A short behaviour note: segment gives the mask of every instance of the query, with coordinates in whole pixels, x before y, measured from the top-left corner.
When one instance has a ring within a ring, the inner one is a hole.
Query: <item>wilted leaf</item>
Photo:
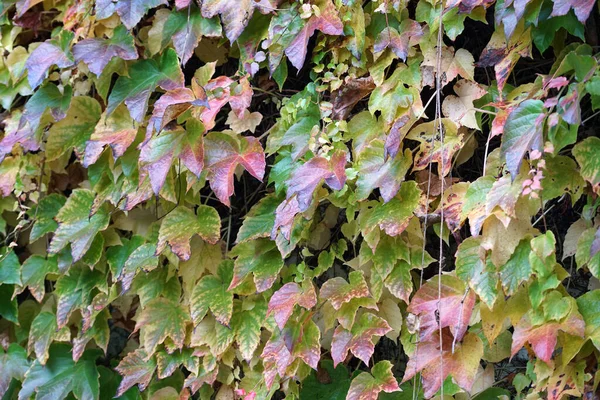
[[[454,91],[457,96],[452,95],[446,96],[442,105],[442,111],[446,116],[458,124],[473,129],[479,129],[474,108],[473,101],[482,97],[487,93],[485,88],[474,82],[462,79],[458,81],[454,86]]]

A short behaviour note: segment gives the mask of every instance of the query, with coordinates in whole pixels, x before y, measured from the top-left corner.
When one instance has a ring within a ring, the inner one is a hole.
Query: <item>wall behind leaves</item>
[[[598,397],[600,342],[600,134],[599,13],[594,0],[415,0],[174,0],[0,0],[0,196],[0,398],[9,400],[193,399],[357,399],[486,398],[553,399]]]

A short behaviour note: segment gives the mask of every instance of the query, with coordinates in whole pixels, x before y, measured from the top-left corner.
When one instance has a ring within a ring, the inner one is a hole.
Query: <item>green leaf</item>
[[[123,267],[121,274],[118,276],[118,280],[122,282],[123,290],[128,291],[135,276],[138,272],[140,270],[148,272],[158,267],[159,259],[156,255],[156,245],[152,243],[147,243],[142,245],[133,251],[129,256]]]
[[[114,246],[109,247],[106,251],[105,254],[111,272],[114,280],[118,279],[121,275],[124,266],[129,257],[136,249],[144,244],[144,238],[138,235],[134,235],[129,239],[122,236],[121,241],[122,245]]]
[[[529,261],[529,257],[531,250],[530,239],[527,238],[520,241],[513,254],[505,265],[500,268],[500,279],[504,290],[507,295],[511,295],[515,293],[521,283],[529,280],[533,272],[532,267]]]
[[[64,205],[67,199],[63,196],[55,193],[43,197],[33,212],[33,219],[35,221],[30,234],[30,241],[33,242],[40,238],[47,233],[53,232],[57,229],[58,225],[54,219],[60,210]]]
[[[141,330],[140,341],[146,351],[150,354],[154,353],[157,345],[163,343],[168,336],[172,341],[174,346],[179,349],[182,348],[186,334],[186,325],[191,322],[188,312],[180,304],[165,298],[156,298],[145,305],[136,324],[135,331]]]
[[[129,77],[125,76],[119,77],[112,90],[108,99],[107,114],[110,115],[120,104],[124,102],[129,110],[132,118],[136,121],[141,123],[145,116],[150,96],[153,91],[159,86],[165,90],[172,90],[177,88],[183,86],[183,75],[179,66],[179,61],[177,55],[174,50],[168,49],[156,60],[152,59],[139,61],[132,65],[129,70]]]
[[[246,298],[243,303],[237,302],[234,307],[234,312],[231,321],[231,326],[235,334],[235,340],[238,345],[238,348],[244,359],[249,362],[252,360],[254,353],[260,343],[261,335],[261,329],[265,320],[267,312],[267,302],[261,296],[256,298]]]
[[[57,280],[54,294],[58,296],[57,313],[57,321],[59,329],[65,326],[72,312],[77,309],[83,309],[87,307],[98,289],[105,291],[106,281],[106,277],[104,273],[98,270],[91,270],[87,266],[79,265],[77,267],[71,268],[68,275],[63,275]]]
[[[97,100],[86,96],[76,96],[72,101],[66,116],[50,128],[46,145],[46,155],[47,161],[55,160],[74,148],[76,154],[81,157],[85,149],[86,143],[92,134],[101,116],[101,107]]]
[[[268,195],[262,199],[255,205],[251,209],[245,217],[237,235],[236,243],[242,243],[250,240],[269,237],[275,222],[275,212],[282,200],[281,196],[273,195]]]
[[[204,205],[200,205],[197,209],[196,215],[190,208],[180,206],[171,211],[164,219],[160,227],[157,249],[157,254],[162,252],[167,243],[173,252],[182,260],[189,260],[191,253],[189,242],[193,235],[197,234],[204,240],[212,244],[216,243],[220,237],[221,220],[217,212],[214,208]]]
[[[85,189],[76,189],[71,194],[55,218],[59,224],[48,250],[50,254],[55,254],[64,248],[67,244],[71,244],[71,253],[73,257],[73,261],[78,261],[86,253],[97,233],[105,229],[108,225],[110,218],[106,206],[102,206],[95,215],[90,215],[95,196],[92,191]]]
[[[45,278],[47,274],[55,274],[59,272],[58,268],[57,257],[45,257],[38,255],[32,255],[23,263],[21,272],[22,276],[22,282],[21,284],[23,288],[28,287],[29,291],[38,302],[42,303],[45,293]]]
[[[496,268],[487,257],[485,249],[481,245],[481,238],[471,237],[462,242],[459,246],[456,255],[456,271],[457,277],[468,282],[470,286],[480,298],[489,308],[493,308],[498,295],[497,287],[498,279]]]
[[[8,250],[6,247],[3,251],[7,251],[0,259],[0,284],[14,284],[21,285],[21,275],[20,271],[21,267],[19,260],[13,250]]]
[[[247,276],[252,273],[254,277],[254,282],[258,292],[262,292],[270,288],[278,277],[279,272],[283,266],[284,262],[274,242],[264,239],[258,239],[252,241],[241,243],[237,245],[231,250],[230,255],[235,258],[233,277],[229,289],[233,289],[240,285]]]
[[[25,375],[30,366],[30,362],[28,360],[26,350],[17,344],[12,342],[6,350],[0,348],[0,396],[4,396],[8,389],[10,384],[13,379],[20,381],[24,381]]]
[[[334,368],[332,360],[322,360],[319,364],[319,372],[313,371],[302,383],[300,394],[300,399],[329,400],[345,400],[351,383],[350,377],[347,369],[345,365],[341,364]]]
[[[403,232],[408,225],[409,220],[418,206],[421,193],[415,181],[406,181],[402,185],[397,195],[386,203],[380,202],[371,202],[372,206],[370,208],[361,210],[358,220],[363,236],[367,235],[378,227],[390,236],[396,236]]]
[[[220,264],[217,272],[218,276],[212,275],[205,275],[194,287],[190,301],[190,310],[193,321],[195,325],[203,319],[208,311],[210,309],[218,322],[225,325],[229,325],[233,311],[233,294],[227,291],[231,281],[232,275],[232,266],[230,261],[226,260]]]
[[[77,400],[94,400],[99,398],[99,376],[96,366],[97,351],[89,351],[84,354],[81,360],[76,363],[71,359],[69,346],[62,344],[56,344],[51,347],[48,362],[45,366],[41,364],[36,360],[28,372],[19,396],[21,400],[28,399],[37,391],[36,400],[53,400],[66,398],[71,391]]]
[[[504,126],[504,133],[502,137],[501,152],[501,156],[505,158],[507,167],[513,181],[518,174],[521,164],[526,152],[532,150],[541,150],[542,140],[541,130],[544,116],[544,103],[540,100],[532,99],[528,99],[519,104],[509,115]]]
[[[5,319],[14,323],[18,323],[18,307],[16,298],[13,299],[14,289],[13,285],[6,285],[0,284],[0,315]]]
[[[593,136],[585,139],[574,146],[572,152],[581,169],[580,173],[583,178],[594,186],[600,185],[600,159],[598,155],[600,151],[600,138]]]
[[[590,339],[596,348],[600,349],[600,290],[593,290],[578,297],[576,301],[579,310],[585,322],[585,337]]]

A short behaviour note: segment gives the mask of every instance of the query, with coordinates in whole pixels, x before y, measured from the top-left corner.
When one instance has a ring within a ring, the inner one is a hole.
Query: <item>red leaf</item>
[[[206,84],[204,88],[208,94],[208,108],[201,113],[201,118],[207,130],[213,129],[216,116],[223,106],[228,103],[239,118],[243,118],[244,112],[250,105],[252,99],[253,93],[251,86],[247,78],[241,78],[237,85],[231,78],[223,76],[211,80]]]
[[[303,288],[296,283],[292,282],[286,284],[273,294],[269,302],[267,315],[273,313],[276,322],[280,329],[283,329],[287,321],[291,315],[296,304],[297,304],[307,309],[309,309],[315,306],[317,302],[316,292],[312,283],[308,283],[307,288]]]
[[[356,104],[362,99],[371,93],[375,89],[375,85],[372,76],[360,78],[350,78],[346,79],[343,86],[339,89],[333,92],[331,96],[332,108],[332,114],[331,118],[335,120],[345,120],[348,116]]]
[[[276,215],[274,225],[272,229],[271,236],[272,241],[276,239],[278,230],[280,229],[282,234],[286,240],[290,240],[290,236],[294,219],[297,214],[301,212],[299,207],[298,198],[295,196],[290,199],[284,200],[277,208],[275,214]]]
[[[240,164],[253,176],[261,181],[265,171],[265,158],[264,151],[258,139],[251,137],[244,137],[232,134],[217,132],[212,132],[205,137],[206,166],[211,189],[214,191],[218,199],[224,204],[228,206],[230,205],[229,197],[234,193],[234,185],[233,178],[236,167]]]
[[[547,322],[538,326],[533,326],[529,313],[525,314],[515,327],[512,339],[511,357],[515,355],[523,346],[526,342],[530,343],[537,357],[547,363],[551,362],[552,355],[556,347],[558,331],[560,330],[574,336],[584,337],[585,329],[585,323],[581,315],[577,311],[573,311],[569,315],[563,322],[555,322],[557,321]]]
[[[473,291],[470,291],[460,279],[450,275],[443,275],[441,278],[441,284],[438,289],[438,277],[433,277],[420,288],[413,298],[407,310],[409,312],[419,316],[420,332],[420,336],[421,340],[425,340],[441,328],[449,327],[457,341],[461,340],[465,333],[475,304],[476,297]],[[438,306],[440,315],[438,317]]]
[[[318,30],[326,34],[331,35],[338,36],[343,34],[343,23],[339,17],[337,8],[331,0],[321,0],[320,15],[313,14],[303,28],[286,49],[285,53],[292,64],[297,70],[301,69],[304,63],[307,53],[308,47],[308,42],[316,30]]]
[[[346,180],[345,167],[347,155],[345,151],[338,150],[331,156],[331,160],[318,156],[313,158],[304,164],[295,171],[288,183],[287,197],[288,199],[296,194],[300,211],[306,211],[310,205],[314,191],[321,183],[324,180],[329,187],[335,190],[342,190]]]
[[[475,380],[480,360],[483,355],[483,345],[481,340],[477,335],[470,333],[466,335],[462,343],[454,343],[454,338],[445,329],[442,333],[442,352],[439,347],[439,332],[435,332],[427,341],[419,342],[414,355],[409,359],[403,379],[403,383],[414,377],[419,371],[421,374],[425,398],[429,398],[435,395],[448,375],[452,375],[457,384],[466,391],[470,391]]]
[[[344,361],[349,351],[369,366],[369,361],[374,351],[373,336],[383,336],[392,330],[386,321],[370,313],[364,313],[349,331],[340,326],[335,329],[331,346],[331,353],[334,364],[334,368],[338,364]]]

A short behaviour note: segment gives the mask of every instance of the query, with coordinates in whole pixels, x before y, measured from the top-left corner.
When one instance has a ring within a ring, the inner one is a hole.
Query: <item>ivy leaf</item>
[[[454,345],[454,337],[445,330],[442,333],[442,349],[440,350],[439,332],[435,332],[429,340],[419,343],[418,354],[410,358],[406,368],[402,383],[412,379],[419,371],[423,380],[424,396],[429,398],[435,395],[442,385],[445,378],[450,374],[461,388],[470,393],[473,386],[483,353],[483,344],[480,338],[472,333],[468,333],[462,342]]]
[[[196,215],[190,208],[179,206],[165,216],[160,228],[156,253],[160,254],[168,243],[173,252],[182,260],[189,260],[191,251],[189,242],[193,235],[198,235],[204,240],[212,244],[216,243],[220,237],[221,220],[216,210],[211,207],[202,205],[197,208]]]
[[[513,338],[511,349],[511,356],[514,356],[523,346],[526,342],[530,343],[537,357],[541,360],[547,363],[551,362],[552,355],[556,347],[558,331],[560,330],[573,336],[584,337],[585,331],[585,323],[573,300],[572,310],[563,322],[553,321],[544,322],[539,325],[534,325],[531,316],[531,311],[523,316],[514,329]]]
[[[408,19],[403,19],[398,29],[388,26],[382,30],[374,44],[373,51],[378,53],[389,47],[401,60],[406,61],[409,48],[417,44],[423,35],[423,31],[422,28],[418,22]]]
[[[95,293],[95,289],[106,285],[106,278],[104,273],[98,270],[91,270],[86,266],[81,265],[70,269],[68,275],[63,275],[57,280],[54,294],[58,297],[57,312],[57,320],[58,328],[63,328],[67,323],[72,312],[78,309],[85,309],[91,302]]]
[[[390,236],[396,236],[402,233],[408,225],[409,221],[418,205],[421,193],[416,182],[412,181],[406,181],[401,186],[397,195],[386,203],[378,202],[373,202],[371,206],[362,210],[359,215],[358,220],[359,225],[364,236],[368,235],[377,227]]]
[[[454,86],[454,91],[457,96],[451,95],[446,96],[442,105],[442,111],[446,116],[458,124],[473,129],[479,129],[474,108],[473,101],[483,97],[487,92],[485,88],[474,82],[462,79],[457,82]]]
[[[600,139],[596,137],[588,137],[574,146],[572,152],[581,169],[581,176],[587,181],[596,189],[600,183],[600,164],[597,155],[600,150]]]
[[[15,379],[19,381],[23,381],[25,377],[25,373],[30,369],[30,362],[28,361],[27,352],[22,347],[15,343],[12,343],[5,349],[0,350],[0,396],[4,396],[10,386],[11,380]]]
[[[13,130],[8,130],[3,138],[0,142],[0,161],[4,159],[5,155],[11,152],[14,145],[18,143],[24,149],[30,151],[37,151],[40,147],[38,129],[42,118],[46,110],[50,109],[50,113],[55,121],[64,118],[71,102],[72,90],[71,86],[66,86],[62,91],[55,85],[51,83],[46,83],[37,90],[29,99],[25,105],[21,120],[17,128]]]
[[[297,70],[302,69],[307,52],[309,39],[318,30],[328,35],[333,35],[337,36],[343,34],[343,24],[338,14],[337,6],[330,0],[320,0],[314,5],[319,8],[319,13],[313,13],[297,35],[287,47],[285,53],[292,64]]]
[[[111,148],[113,156],[115,160],[123,155],[135,139],[138,131],[138,125],[131,117],[125,105],[121,104],[109,115],[103,113],[95,127],[93,132],[86,143],[83,166],[87,168],[98,160],[104,149],[107,144]]]
[[[39,255],[32,255],[22,264],[21,271],[22,287],[19,292],[23,291],[25,287],[28,287],[29,291],[38,302],[42,303],[45,293],[45,278],[47,274],[54,274],[59,272],[58,268],[57,257],[43,257]]]
[[[262,181],[265,170],[265,157],[263,149],[259,141],[253,137],[244,137],[217,132],[211,132],[205,138],[205,147],[206,167],[208,171],[208,177],[211,189],[214,191],[218,199],[225,205],[230,206],[229,197],[234,193],[234,183],[233,179],[235,170],[238,165],[242,165],[251,175]]]
[[[167,49],[158,59],[141,60],[132,65],[129,69],[129,77],[125,76],[120,76],[116,82],[108,98],[107,115],[110,115],[118,106],[124,102],[134,120],[141,123],[145,116],[149,99],[151,94],[158,86],[165,90],[172,90],[183,86],[184,81],[182,72],[179,66],[177,54],[171,49]]]
[[[86,39],[77,43],[73,48],[73,55],[76,62],[82,61],[88,65],[89,70],[98,76],[100,75],[110,60],[116,57],[125,60],[134,60],[138,58],[138,54],[135,46],[133,37],[123,25],[119,25],[114,29],[112,38],[106,39],[98,39],[100,38]]]
[[[576,299],[578,309],[582,316],[585,323],[585,337],[590,339],[596,348],[600,348],[600,313],[598,309],[600,302],[600,290],[594,290],[584,294]]]
[[[2,250],[8,250],[5,254],[1,256],[0,261],[0,284],[14,284],[21,285],[21,265],[18,258],[13,250],[9,250],[5,248]]]
[[[216,116],[222,108],[228,103],[238,118],[243,118],[247,109],[251,103],[253,95],[253,91],[249,81],[245,76],[236,82],[227,76],[220,76],[207,82],[203,87],[208,96],[208,107],[203,110],[201,115],[201,119],[204,125],[207,130],[214,128]]]
[[[578,20],[584,25],[590,14],[595,2],[592,0],[559,0],[554,2],[553,3],[553,8],[551,16],[559,16],[566,15],[572,8]]]
[[[327,185],[334,190],[342,190],[346,180],[345,166],[347,158],[347,153],[343,151],[337,151],[332,155],[330,160],[319,156],[311,159],[296,170],[288,182],[287,199],[296,195],[300,211],[306,211],[311,204],[314,191],[321,183],[324,180]]]
[[[490,309],[493,308],[495,302],[498,296],[497,286],[498,282],[498,275],[495,267],[487,257],[485,249],[481,245],[481,238],[471,237],[462,242],[459,246],[456,255],[456,271],[457,277],[467,282],[471,288]]]
[[[28,352],[35,354],[37,361],[43,365],[47,363],[49,356],[49,348],[58,331],[56,316],[51,312],[43,311],[36,315],[31,323],[28,338]]]
[[[74,63],[73,57],[69,50],[69,46],[74,36],[72,32],[63,29],[58,35],[41,44],[34,50],[30,54],[25,64],[25,68],[28,72],[28,80],[32,89],[37,88],[42,82],[51,66],[55,65],[61,68],[70,68]]]
[[[370,375],[368,372],[362,372],[352,380],[346,399],[347,400],[377,399],[380,392],[392,393],[401,390],[392,372],[393,364],[389,361],[385,360],[379,362],[372,367]]]
[[[167,42],[172,40],[175,49],[183,64],[185,65],[191,57],[195,49],[203,36],[210,37],[221,37],[222,31],[219,20],[216,18],[207,19],[202,17],[199,8],[194,4],[186,6],[189,10],[174,11],[170,13],[163,27],[162,38],[163,45]]]
[[[428,168],[429,164],[435,162],[438,167],[438,176],[444,177],[450,173],[454,154],[463,147],[464,134],[459,130],[457,125],[450,119],[444,118],[440,120],[444,129],[444,139],[442,143],[435,121],[420,124],[415,127],[408,133],[407,138],[413,140],[420,142],[419,150],[414,159],[414,170],[419,171]]]
[[[396,195],[404,178],[412,164],[412,152],[408,149],[396,156],[385,159],[383,142],[378,140],[373,142],[361,152],[356,165],[358,176],[356,183],[356,195],[358,201],[365,200],[375,188],[378,188],[384,201],[388,202]]]
[[[301,398],[309,398],[317,400],[345,400],[350,386],[351,382],[346,366],[342,364],[334,368],[331,360],[322,360],[319,364],[319,369],[311,373],[303,382],[300,392]]]
[[[245,216],[237,235],[236,243],[242,243],[250,240],[269,237],[274,226],[275,220],[275,213],[281,201],[280,197],[274,194],[263,197],[256,205],[254,205],[246,216]]]
[[[148,11],[160,5],[167,4],[167,0],[120,0],[117,2],[112,2],[113,4],[108,6],[109,0],[102,1],[98,1],[97,9],[107,7],[109,8],[100,15],[99,18],[105,18],[110,16],[115,11],[116,11],[125,27],[130,30],[134,28],[137,24]]]
[[[227,291],[231,281],[232,275],[232,271],[228,262],[222,262],[219,267],[216,275],[206,275],[196,284],[192,292],[190,303],[190,310],[192,319],[195,325],[199,323],[205,316],[210,308],[218,323],[229,326],[233,311],[233,294]]]
[[[349,302],[355,298],[365,298],[370,297],[370,293],[362,271],[351,271],[348,276],[349,282],[346,282],[342,277],[337,277],[330,279],[323,284],[320,290],[320,298],[329,300],[335,310],[339,310],[344,304]]]
[[[243,304],[239,302],[234,306],[234,310],[231,321],[231,326],[235,333],[235,340],[238,345],[238,349],[246,361],[250,361],[253,357],[255,351],[259,346],[261,339],[261,329],[266,317],[267,309],[266,301],[261,296],[255,299],[247,298],[244,300]]]
[[[297,304],[306,309],[309,310],[317,304],[317,296],[313,284],[309,282],[302,287],[293,281],[283,286],[273,294],[269,302],[267,315],[273,314],[276,322],[280,329],[283,329],[287,321],[292,314],[294,308]]]
[[[449,327],[456,340],[460,341],[466,332],[475,303],[476,295],[466,286],[462,280],[450,275],[442,275],[441,279],[440,290],[438,290],[438,277],[434,277],[425,283],[416,293],[408,307],[408,312],[419,316],[420,338],[424,340],[431,336],[441,328]]]
[[[129,256],[125,262],[117,280],[121,282],[123,291],[128,291],[139,269],[147,272],[149,272],[157,267],[160,259],[156,255],[156,245],[152,243],[146,243],[136,248]]]
[[[541,129],[544,116],[544,103],[540,100],[532,99],[528,99],[519,104],[509,115],[505,124],[501,147],[501,156],[506,159],[507,168],[511,175],[513,182],[518,174],[521,164],[526,152],[533,150],[541,151],[542,141]]]
[[[286,376],[286,370],[296,359],[300,359],[312,368],[317,369],[319,359],[321,354],[320,339],[320,331],[317,325],[310,319],[301,324],[296,324],[292,327],[285,328],[281,333],[275,332],[266,344],[261,356],[265,368],[264,377],[267,387],[271,387],[277,374],[282,378]]]
[[[370,313],[364,313],[355,323],[350,331],[340,326],[335,329],[331,346],[331,354],[334,362],[334,366],[344,361],[349,351],[367,365],[374,351],[373,336],[383,336],[392,330],[386,321]]]
[[[503,289],[507,295],[513,295],[517,290],[520,284],[529,280],[533,272],[529,259],[531,251],[530,239],[528,237],[527,239],[521,240],[507,263],[500,268],[500,277]]]
[[[50,254],[55,254],[64,248],[67,244],[71,244],[71,253],[73,257],[73,261],[78,261],[87,252],[94,238],[98,232],[104,230],[108,225],[110,218],[106,207],[102,207],[99,211],[90,217],[90,212],[95,196],[92,191],[85,189],[76,189],[71,194],[64,205],[60,210],[55,219],[59,224],[48,250]]]
[[[472,54],[465,49],[459,49],[455,51],[453,47],[443,47],[441,53],[441,70],[444,75],[442,77],[442,85],[444,86],[459,76],[469,80],[474,80],[474,59]],[[423,77],[422,86],[435,86],[435,76],[438,64],[437,59],[437,48],[431,47],[423,52],[424,59],[421,65],[421,72]]]
[[[278,1],[274,0],[244,0],[240,1],[228,0],[207,0],[202,3],[202,15],[206,18],[212,18],[220,13],[222,21],[225,26],[225,32],[228,39],[232,43],[238,39],[253,14],[255,9],[258,9],[261,13],[266,14],[275,11]]]
[[[233,273],[233,278],[229,287],[229,291],[240,285],[244,279],[252,272],[256,288],[259,293],[264,291],[270,288],[278,277],[279,272],[283,266],[283,260],[274,242],[266,239],[258,239],[252,241],[241,243],[237,245],[230,251],[230,255],[235,258]]]
[[[49,360],[46,365],[42,365],[39,361],[35,360],[28,372],[18,398],[22,400],[30,398],[37,392],[34,398],[47,400],[59,398],[66,398],[68,394],[72,392],[76,399],[99,400],[99,376],[96,366],[97,351],[89,351],[76,363],[71,359],[69,347],[63,344],[56,344],[51,347]]]
[[[149,355],[153,354],[158,344],[163,343],[167,338],[171,339],[174,347],[178,349],[182,349],[186,335],[186,327],[191,321],[187,312],[180,304],[168,299],[162,298],[156,298],[145,305],[136,324],[134,332],[142,329],[140,335],[140,341]]]
[[[140,348],[126,355],[116,368],[116,371],[123,376],[123,378],[118,388],[116,395],[118,397],[122,396],[130,388],[137,384],[142,392],[148,386],[156,369],[157,365],[155,358],[150,355],[149,357],[147,351]]]
[[[207,96],[203,88],[198,84],[196,79],[192,79],[192,89],[183,87],[170,90],[164,94],[154,103],[152,115],[146,131],[146,141],[151,137],[153,130],[160,133],[165,127],[169,123],[174,120],[193,106],[208,106]],[[196,119],[192,119],[187,122],[188,129],[192,125],[202,126],[202,132],[204,128]]]
[[[46,145],[46,157],[48,161],[56,160],[64,154],[74,149],[78,156],[83,155],[87,139],[89,139],[101,117],[101,110],[100,105],[95,99],[85,96],[77,96],[72,101],[66,116],[51,127],[48,132],[48,137]]]

